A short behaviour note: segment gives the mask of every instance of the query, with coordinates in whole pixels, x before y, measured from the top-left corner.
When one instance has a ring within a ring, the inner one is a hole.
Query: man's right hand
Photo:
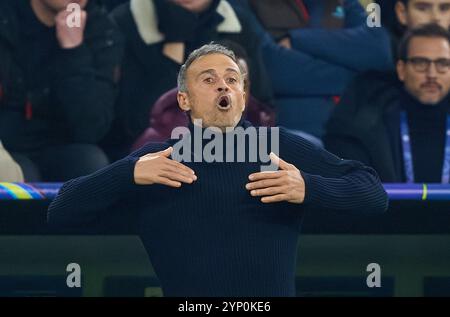
[[[170,147],[168,149],[155,153],[150,153],[141,157],[136,163],[134,170],[134,180],[136,184],[143,185],[160,184],[178,188],[181,187],[181,183],[192,184],[197,178],[193,170],[182,164],[169,158],[174,148]]]
[[[85,26],[86,26],[87,16],[86,10],[81,11],[81,15],[80,20],[81,23],[79,27],[75,26],[70,28],[67,21],[67,17],[72,13],[70,11],[64,10],[56,15],[55,19],[56,33],[57,39],[61,48],[66,49],[72,49],[79,46],[83,43]]]

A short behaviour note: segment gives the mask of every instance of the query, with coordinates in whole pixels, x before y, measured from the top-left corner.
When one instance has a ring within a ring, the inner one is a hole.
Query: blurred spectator
[[[450,0],[379,0],[378,2],[380,5],[382,12],[383,27],[387,30],[391,38],[392,52],[395,61],[399,42],[405,31],[409,29],[419,27],[426,24],[435,23],[448,30],[450,26]]]
[[[7,151],[3,147],[3,146],[0,140],[0,182],[23,182],[24,180],[22,171],[19,165],[15,162]]]
[[[389,78],[385,75],[372,76],[372,81],[355,79],[344,96],[328,124],[325,144],[327,149],[343,158],[358,160],[375,168],[383,182],[418,182],[449,183],[450,169],[450,106],[448,94],[450,89],[450,32],[435,24],[431,24],[412,29],[404,38],[399,47],[399,60],[397,64],[397,77],[392,74]]]
[[[397,19],[395,11],[395,7],[396,3],[399,0],[376,0],[378,1],[374,1],[380,6],[381,12],[381,16],[382,26],[388,30],[390,32],[398,33],[400,30],[400,25]]]
[[[273,82],[279,114],[279,124],[294,130],[301,130],[321,137],[325,123],[336,102],[351,78],[357,73],[370,70],[388,70],[394,66],[391,57],[389,37],[385,29],[368,27],[366,11],[357,0],[323,0],[319,1],[281,0],[249,0],[250,5],[264,28],[269,32],[271,36],[264,35],[264,29],[259,35],[265,39],[263,43],[263,56]]]
[[[120,93],[117,108],[117,121],[114,129],[104,144],[112,157],[119,157],[128,152],[131,145],[135,140],[148,126],[148,119],[152,106],[161,95],[176,86],[177,74],[180,66],[191,51],[211,41],[230,40],[242,45],[249,54],[249,65],[252,70],[251,77],[252,92],[257,99],[265,103],[272,103],[272,92],[269,80],[262,60],[259,39],[253,31],[248,21],[247,13],[239,9],[233,9],[226,0],[198,0],[192,1],[170,0],[131,0],[129,4],[124,4],[113,11],[112,15],[127,38],[127,42],[121,77]]]
[[[62,181],[92,172],[106,165],[108,161],[102,150],[95,145],[106,133],[110,127],[113,117],[115,90],[115,79],[123,49],[122,37],[108,17],[106,11],[102,11],[95,3],[84,0],[77,1],[81,9],[80,26],[70,27],[67,21],[71,13],[65,9],[71,0],[32,0],[28,1],[0,1],[0,137],[5,147],[21,165],[24,171],[26,180]],[[34,171],[31,175],[27,175],[27,171]]]
[[[410,29],[419,27],[426,24],[432,23],[439,24],[442,28],[448,29],[450,25],[450,0],[400,0],[396,2],[395,9],[398,20],[403,27]]]
[[[351,151],[347,149],[339,149],[340,141],[344,144],[358,142],[357,140],[348,140],[349,136],[353,134],[353,125],[357,123],[354,121],[347,132],[344,122],[348,122],[354,116],[353,111],[357,103],[363,105],[372,102],[367,98],[372,98],[383,92],[388,87],[398,85],[397,75],[394,70],[386,72],[368,72],[359,76],[351,83],[332,117],[327,125],[327,134],[325,137],[325,145],[329,150],[345,157],[359,159],[364,161],[362,153],[354,147]],[[383,23],[388,22],[384,27],[389,30],[394,60],[397,60],[397,50],[401,36],[406,30],[415,28],[432,23],[437,23],[443,28],[448,30],[450,25],[450,19],[449,15],[450,5],[450,0],[385,0],[379,1],[382,8]],[[381,178],[385,181],[390,181],[399,180],[399,176],[395,174],[399,167],[393,168],[393,162],[389,163],[389,157],[378,161],[380,171],[385,171]],[[393,15],[385,11],[389,8],[395,12],[396,23],[385,18]],[[370,118],[364,118],[364,120],[370,120]],[[362,122],[357,124],[366,124]],[[338,126],[341,130],[339,133]],[[368,159],[366,156],[366,163]]]

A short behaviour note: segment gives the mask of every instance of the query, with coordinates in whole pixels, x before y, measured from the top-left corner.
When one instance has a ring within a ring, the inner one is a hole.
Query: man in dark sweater
[[[245,104],[243,76],[233,53],[220,45],[211,44],[202,47],[191,54],[180,71],[178,101],[181,109],[189,113],[192,123],[181,140],[174,138],[162,143],[149,143],[129,156],[93,174],[66,182],[49,208],[48,220],[51,225],[60,226],[82,225],[99,217],[110,217],[118,207],[126,211],[126,218],[136,217],[138,221],[138,232],[159,278],[166,296],[295,296],[295,274],[298,236],[302,218],[306,210],[316,208],[359,213],[382,212],[387,208],[387,196],[375,172],[357,161],[345,161],[284,130],[256,129],[241,119]],[[223,145],[216,143],[215,150],[211,151],[211,134],[215,140],[235,134],[239,142]],[[269,150],[271,159],[277,166],[276,170],[260,172]],[[257,134],[257,142],[245,142],[247,131],[251,135],[252,127]],[[256,149],[259,159],[251,158]],[[187,141],[181,155],[180,146]],[[268,138],[271,143],[261,148]],[[212,151],[216,160],[210,160]],[[199,131],[204,137],[197,139]]]
[[[79,7],[79,25],[71,25],[68,21],[78,22],[71,18],[75,12],[67,11],[70,0],[31,0],[27,1],[0,1],[0,137],[5,147],[23,167],[26,181],[63,181],[90,173],[109,164],[105,154],[95,145],[109,130],[114,114],[113,108],[115,96],[115,79],[123,48],[123,41],[119,32],[103,10],[92,1],[82,0],[72,2]]]
[[[448,95],[450,90],[450,33],[434,23],[410,31],[403,40],[399,49],[399,61],[397,65],[397,76],[380,76],[369,82],[356,79],[342,99],[340,104],[328,123],[325,144],[327,149],[347,159],[355,159],[375,168],[384,182],[417,182],[448,183],[450,158],[450,145],[448,140],[450,132],[449,112],[450,106]]]

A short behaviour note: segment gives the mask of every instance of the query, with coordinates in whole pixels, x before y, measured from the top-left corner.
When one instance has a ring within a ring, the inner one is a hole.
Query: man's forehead
[[[233,71],[240,72],[239,67],[231,58],[225,55],[221,54],[211,54],[205,55],[200,57],[193,62],[190,66],[188,70],[193,74],[200,73],[206,71]]]
[[[412,4],[420,4],[435,5],[446,4],[450,4],[450,0],[410,0],[409,3]]]
[[[409,56],[413,55],[428,56],[438,56],[442,55],[447,58],[450,57],[450,45],[447,39],[438,37],[434,37],[430,38],[426,37],[416,37],[411,39],[409,46]]]

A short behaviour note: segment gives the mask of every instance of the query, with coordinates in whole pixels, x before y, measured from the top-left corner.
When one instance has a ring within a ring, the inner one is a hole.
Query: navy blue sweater
[[[49,207],[48,220],[51,225],[66,226],[85,224],[97,216],[107,217],[110,211],[120,204],[131,216],[138,216],[139,234],[162,285],[165,296],[295,296],[295,274],[298,236],[304,212],[309,208],[329,209],[345,212],[354,211],[362,213],[386,211],[388,202],[387,196],[375,172],[356,161],[343,160],[280,128],[280,157],[299,168],[305,181],[306,194],[304,204],[279,203],[264,204],[245,189],[249,174],[260,171],[263,162],[219,163],[184,163],[196,172],[198,179],[194,184],[175,188],[159,185],[139,186],[134,183],[133,173],[135,164],[140,156],[165,149],[177,140],[148,144],[129,156],[93,174],[72,180],[64,184],[56,198]]]

